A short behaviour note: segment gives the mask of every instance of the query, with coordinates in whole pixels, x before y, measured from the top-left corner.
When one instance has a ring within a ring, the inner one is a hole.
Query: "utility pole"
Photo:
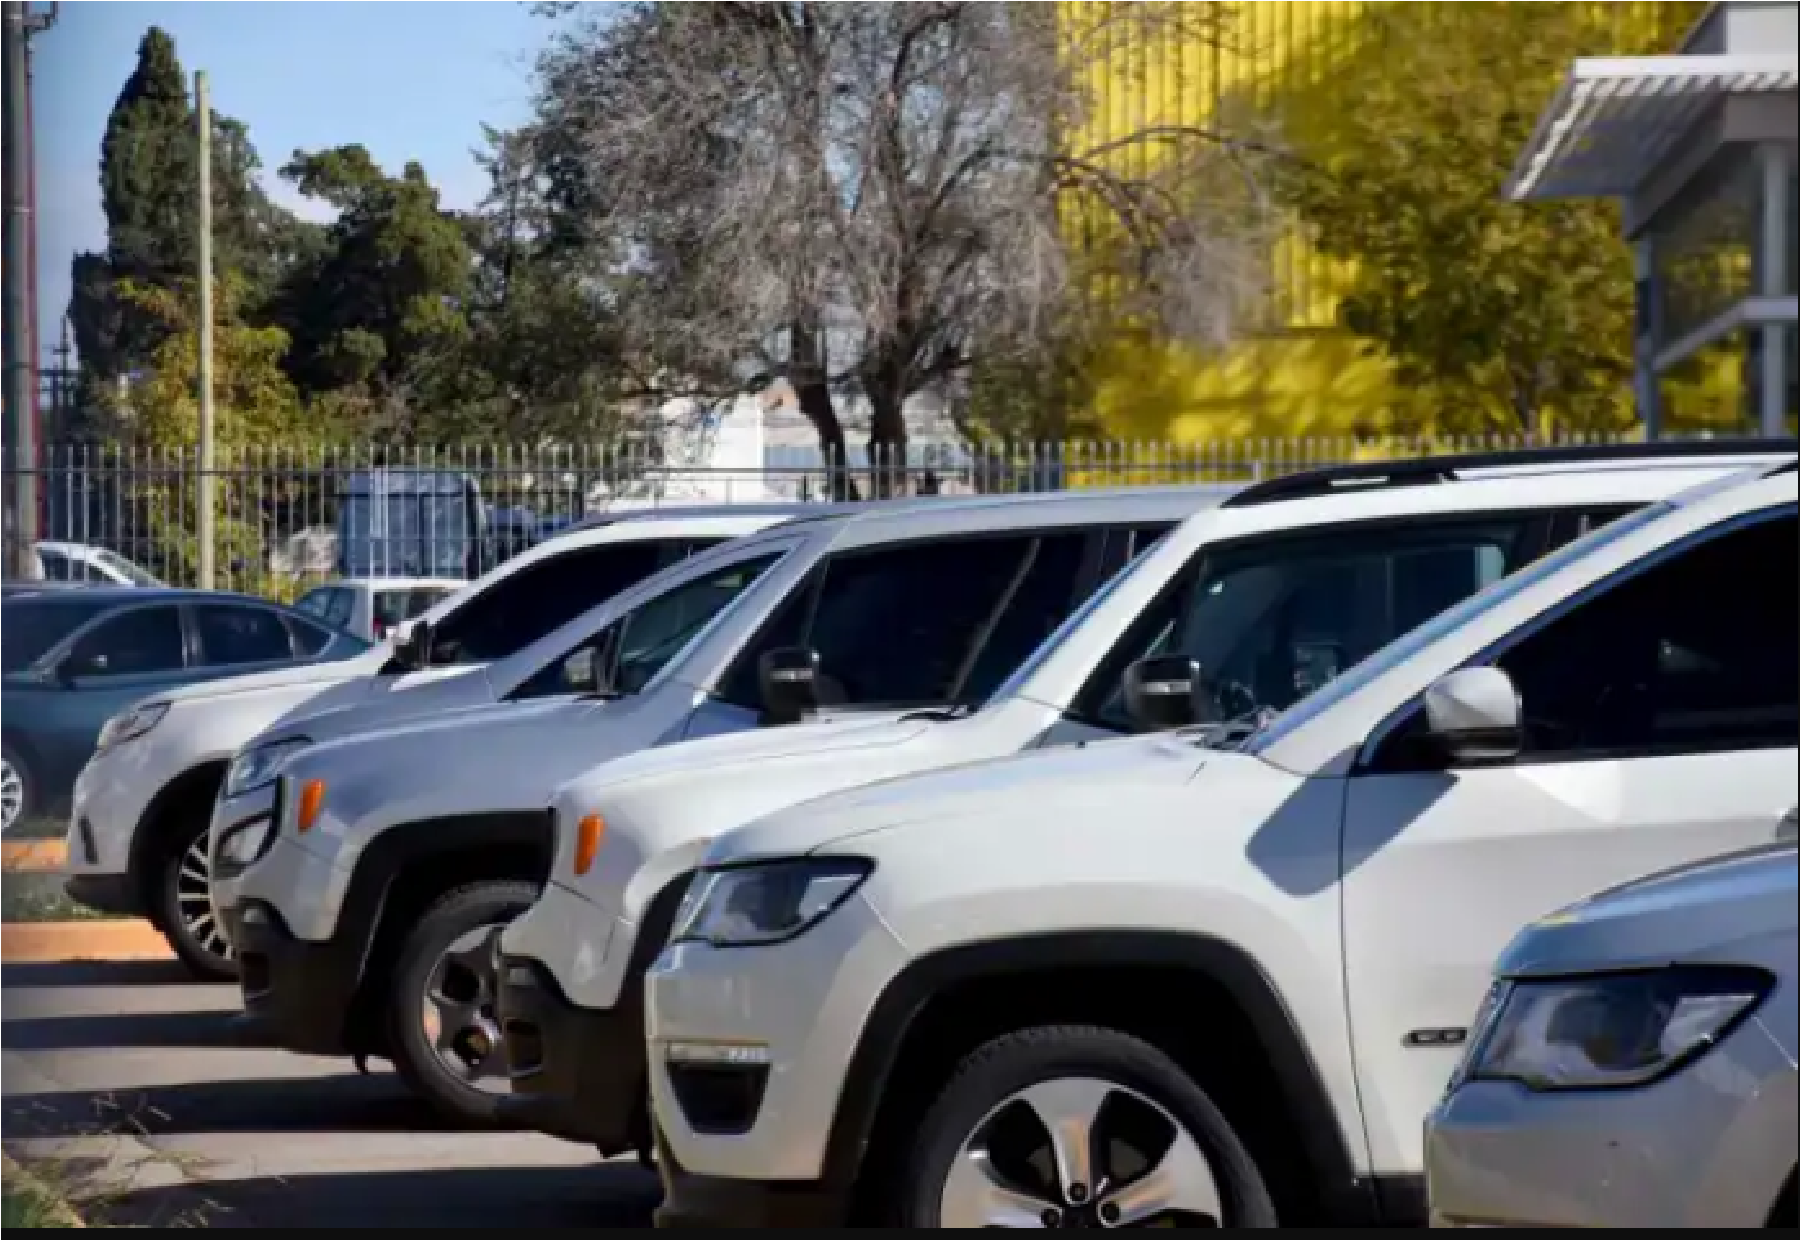
[[[198,286],[199,290],[198,353],[198,484],[197,488],[198,586],[202,589],[214,589],[215,555],[213,356],[213,298],[211,157],[211,107],[206,73],[202,70],[195,73],[196,118],[198,127]]]
[[[0,6],[0,88],[4,101],[0,111],[0,180],[4,180],[4,220],[0,235],[0,285],[4,286],[0,324],[0,400],[3,409],[5,504],[4,511],[7,576],[30,580],[38,575],[34,546],[37,539],[37,451],[34,443],[31,308],[30,147],[28,131],[27,41],[30,20],[25,3],[9,1]]]

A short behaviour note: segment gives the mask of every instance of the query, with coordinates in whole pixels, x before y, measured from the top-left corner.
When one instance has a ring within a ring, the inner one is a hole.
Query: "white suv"
[[[231,976],[231,960],[208,903],[206,837],[210,813],[235,751],[275,722],[376,701],[400,701],[421,686],[466,673],[512,653],[619,591],[694,552],[819,508],[794,504],[659,510],[597,520],[518,555],[430,609],[394,644],[383,643],[352,659],[217,680],[154,696],[122,713],[105,731],[110,740],[97,750],[77,779],[67,841],[68,890],[76,901],[105,913],[150,916],[191,970],[206,978]]]
[[[477,1123],[491,1119],[508,1088],[493,1013],[493,979],[483,947],[488,934],[529,907],[548,872],[554,831],[547,807],[559,785],[610,757],[694,738],[793,723],[815,703],[834,715],[939,708],[987,695],[1142,544],[1235,488],[1145,488],[983,498],[906,500],[783,525],[692,558],[546,640],[543,676],[523,682],[494,704],[329,741],[316,734],[284,761],[271,808],[246,818],[226,799],[215,816],[215,897],[240,952],[246,1024],[266,1044],[317,1054],[382,1054],[446,1114]],[[595,689],[572,698],[563,686],[580,678]]]
[[[1362,662],[1248,736],[1187,731],[1043,752],[868,786],[779,812],[721,838],[708,852],[645,984],[652,1096],[666,1196],[659,1226],[839,1224],[872,1216],[898,1226],[1244,1226],[1423,1222],[1422,1121],[1444,1091],[1498,954],[1521,924],[1592,891],[1656,868],[1775,838],[1800,783],[1800,578],[1795,473],[1791,463],[1760,478],[1728,480],[1622,518],[1464,601]]]
[[[563,787],[554,803],[559,855],[539,903],[503,932],[500,1010],[514,1096],[503,1105],[513,1122],[591,1143],[609,1153],[644,1140],[641,981],[699,857],[712,837],[774,810],[861,784],[1015,753],[1193,722],[1197,663],[1200,713],[1213,722],[1251,719],[1280,709],[1430,616],[1596,525],[1741,467],[1745,457],[1675,456],[1529,452],[1360,466],[1287,478],[1255,486],[1193,516],[1081,609],[984,703],[870,723],[717,737],[618,759]]]

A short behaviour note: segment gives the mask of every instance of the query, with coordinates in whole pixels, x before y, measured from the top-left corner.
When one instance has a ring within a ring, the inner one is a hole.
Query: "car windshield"
[[[1381,676],[1419,654],[1435,642],[1564,568],[1675,510],[1675,505],[1665,501],[1645,507],[1614,521],[1528,565],[1453,606],[1379,650],[1304,697],[1241,740],[1247,752],[1259,753],[1302,727]]]
[[[163,585],[161,581],[131,561],[109,550],[97,549],[94,557],[102,564],[118,573],[137,586],[153,587]]]
[[[5,604],[0,622],[0,670],[9,673],[24,671],[65,638],[93,617],[114,604],[109,600],[34,596]]]

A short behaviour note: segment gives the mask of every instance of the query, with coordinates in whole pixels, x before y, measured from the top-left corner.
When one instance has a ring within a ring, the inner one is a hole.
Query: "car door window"
[[[297,611],[321,618],[328,617],[331,597],[336,591],[328,587],[320,587],[309,591],[298,599],[294,605]]]
[[[804,641],[820,656],[819,699],[824,705],[885,706],[929,705],[951,701],[960,691],[977,641],[1014,582],[1035,539],[1028,535],[935,542],[846,555],[828,561]]]
[[[297,616],[287,616],[286,620],[294,642],[294,649],[303,657],[309,658],[318,655],[334,638],[334,634],[329,630]]]
[[[1061,623],[1083,600],[1080,589],[1084,576],[1084,562],[1092,542],[1107,533],[1077,530],[1040,537],[1028,554],[1030,558],[970,664],[957,691],[957,700],[971,704],[985,702],[1002,682],[1057,630]]]
[[[544,668],[510,696],[514,701],[579,692],[598,686],[623,694],[639,693],[716,616],[783,557],[784,551],[735,561],[655,596],[594,634]]]
[[[106,603],[80,598],[81,592],[73,592],[78,596],[72,599],[29,597],[6,603],[0,610],[0,670],[9,673],[24,671],[68,636],[106,608]]]
[[[1793,746],[1800,731],[1800,666],[1794,634],[1800,631],[1800,594],[1792,569],[1800,550],[1800,521],[1791,513],[1722,532],[1626,577],[1526,637],[1496,659],[1518,687],[1525,723],[1525,759],[1538,761]]]
[[[1080,721],[1121,732],[1132,728],[1121,687],[1125,670],[1134,661],[1152,656],[1186,655],[1199,665],[1202,678],[1227,718],[1283,710],[1394,639],[1517,568],[1536,543],[1532,518],[1498,519],[1421,528],[1420,523],[1255,541],[1201,553],[1135,622],[1078,695],[1072,714]]]
[[[198,604],[193,608],[202,665],[213,667],[252,664],[285,660],[293,657],[290,633],[279,614],[264,607],[219,604]]]
[[[70,559],[59,552],[54,552],[39,548],[37,553],[42,571],[43,579],[53,581],[64,581],[72,579]]]
[[[490,662],[507,657],[656,572],[665,563],[666,540],[636,540],[569,549],[519,569],[468,600],[437,624],[432,639],[433,662],[439,664]]]
[[[75,677],[96,678],[163,673],[180,670],[185,665],[184,640],[178,608],[172,605],[136,608],[101,621],[78,640],[72,651],[68,672]]]

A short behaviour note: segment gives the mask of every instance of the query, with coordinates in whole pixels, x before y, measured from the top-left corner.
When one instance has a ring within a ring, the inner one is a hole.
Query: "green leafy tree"
[[[185,74],[168,33],[152,26],[140,43],[137,63],[114,104],[102,142],[99,177],[108,236],[106,252],[78,254],[72,268],[71,320],[84,368],[92,379],[107,380],[142,369],[158,346],[166,325],[123,289],[172,288],[193,277],[197,260],[197,133]],[[215,113],[212,138],[214,269],[240,277],[244,302],[253,309],[266,296],[297,245],[298,222],[268,199],[257,180],[260,163],[244,124]]]
[[[1629,5],[1555,2],[1526,4],[1429,3],[1367,6],[1343,58],[1315,85],[1294,91],[1282,105],[1288,139],[1301,159],[1287,184],[1290,200],[1323,254],[1349,263],[1338,313],[1342,325],[1388,355],[1419,408],[1401,412],[1412,430],[1530,432],[1613,430],[1629,425],[1633,334],[1633,268],[1614,204],[1586,200],[1520,205],[1502,200],[1501,187],[1562,75],[1577,56],[1665,50],[1704,6],[1688,3]]]
[[[276,315],[293,337],[288,370],[303,391],[313,393],[353,388],[402,405],[456,359],[468,335],[467,310],[472,258],[464,226],[454,215],[440,208],[438,195],[418,163],[409,163],[398,178],[385,173],[360,144],[316,152],[298,152],[280,172],[305,194],[337,208],[337,220],[326,228],[320,244],[287,274]]]

